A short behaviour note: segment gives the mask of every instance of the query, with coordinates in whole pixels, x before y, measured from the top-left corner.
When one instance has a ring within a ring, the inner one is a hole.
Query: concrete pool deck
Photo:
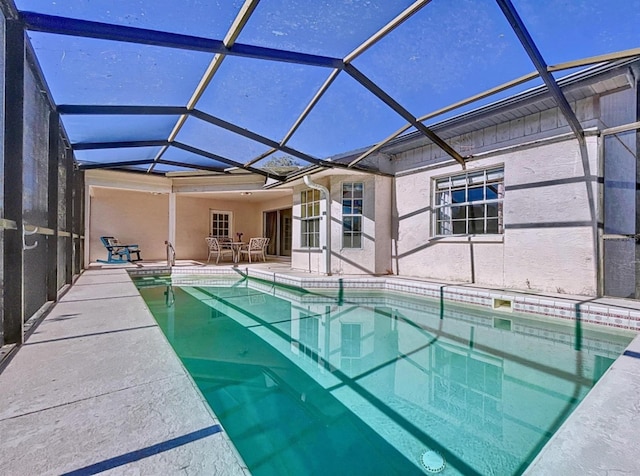
[[[120,474],[209,474],[240,475],[249,473],[221,427],[173,352],[124,269],[113,266],[86,270],[50,312],[0,375],[0,475],[47,474],[93,474],[104,471]],[[640,338],[636,337],[623,356],[618,359],[543,450],[525,474],[535,475],[560,474],[566,475],[640,474],[640,462],[636,457],[640,444],[636,434],[640,412]],[[295,276],[310,275],[291,272],[286,263],[262,263],[255,268]],[[614,305],[612,300],[595,300],[603,304]],[[637,308],[639,303],[625,301],[626,305]]]
[[[146,474],[239,475],[248,474],[239,456],[167,342],[125,269],[86,270],[61,299],[18,352],[0,376],[0,474],[4,476],[23,475],[93,474],[110,470],[118,474]]]
[[[569,476],[598,475],[640,475],[640,439],[637,432],[640,427],[640,339],[637,335],[623,355],[619,357],[542,450],[526,471],[525,475],[548,475],[553,474]]]

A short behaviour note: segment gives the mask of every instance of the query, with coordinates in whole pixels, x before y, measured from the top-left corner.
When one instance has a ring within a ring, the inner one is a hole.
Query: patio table
[[[238,242],[227,242],[227,243],[231,248],[233,252],[233,260],[234,264],[239,262],[240,254],[240,250],[242,246],[246,244],[247,243],[240,241],[236,241]]]

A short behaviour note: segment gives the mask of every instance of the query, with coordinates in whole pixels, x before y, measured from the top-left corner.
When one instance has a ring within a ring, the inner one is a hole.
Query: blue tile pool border
[[[586,296],[582,298],[564,298],[524,293],[515,291],[493,290],[459,284],[445,284],[420,281],[392,276],[370,277],[350,277],[298,276],[249,268],[209,268],[198,266],[183,266],[175,268],[128,270],[129,274],[136,277],[153,276],[171,276],[173,280],[183,285],[207,283],[201,279],[205,276],[215,276],[211,283],[221,285],[220,278],[229,277],[229,283],[236,282],[238,277],[248,277],[262,280],[269,283],[306,289],[353,289],[387,291],[392,291],[434,298],[456,303],[476,305],[506,315],[513,311],[524,314],[556,318],[636,331],[640,331],[640,310],[594,302],[596,298]]]

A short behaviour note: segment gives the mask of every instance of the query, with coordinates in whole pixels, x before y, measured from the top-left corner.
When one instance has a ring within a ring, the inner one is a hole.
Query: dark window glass
[[[362,229],[361,223],[363,210],[363,200],[364,184],[359,182],[343,183],[342,188],[342,207],[343,239],[342,244],[343,248],[360,248],[362,243],[361,235]]]
[[[465,190],[459,190],[451,192],[452,198],[451,202],[454,203],[462,203],[466,202],[465,194]]]
[[[467,208],[466,206],[463,206],[459,207],[451,207],[451,218],[455,220],[464,219],[466,218]]]
[[[484,199],[484,193],[483,191],[484,187],[480,186],[478,187],[473,187],[468,189],[468,201],[472,202],[473,201],[480,201]]]
[[[487,226],[486,233],[491,234],[495,234],[499,233],[498,219],[487,219]]]
[[[468,233],[473,234],[477,234],[484,233],[484,219],[474,219],[469,221],[469,229]]]
[[[362,217],[358,216],[353,216],[352,219],[352,231],[357,232],[361,232],[362,230],[361,224],[362,222]]]
[[[485,207],[484,205],[472,205],[468,207],[469,217],[470,218],[480,218],[484,217]]]
[[[504,194],[504,172],[502,168],[497,168],[457,175],[437,180],[435,184],[434,203],[435,231],[437,235],[467,234],[503,233],[502,218],[502,202]]]
[[[454,221],[452,222],[453,228],[453,234],[465,234],[467,233],[466,228],[466,221]]]
[[[487,213],[487,217],[498,217],[500,205],[499,203],[490,203],[486,205]]]

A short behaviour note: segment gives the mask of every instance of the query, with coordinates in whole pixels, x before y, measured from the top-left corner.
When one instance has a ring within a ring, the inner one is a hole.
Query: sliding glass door
[[[271,238],[267,250],[267,255],[280,256],[291,256],[292,232],[292,208],[286,208],[286,209],[264,212],[264,236]]]

